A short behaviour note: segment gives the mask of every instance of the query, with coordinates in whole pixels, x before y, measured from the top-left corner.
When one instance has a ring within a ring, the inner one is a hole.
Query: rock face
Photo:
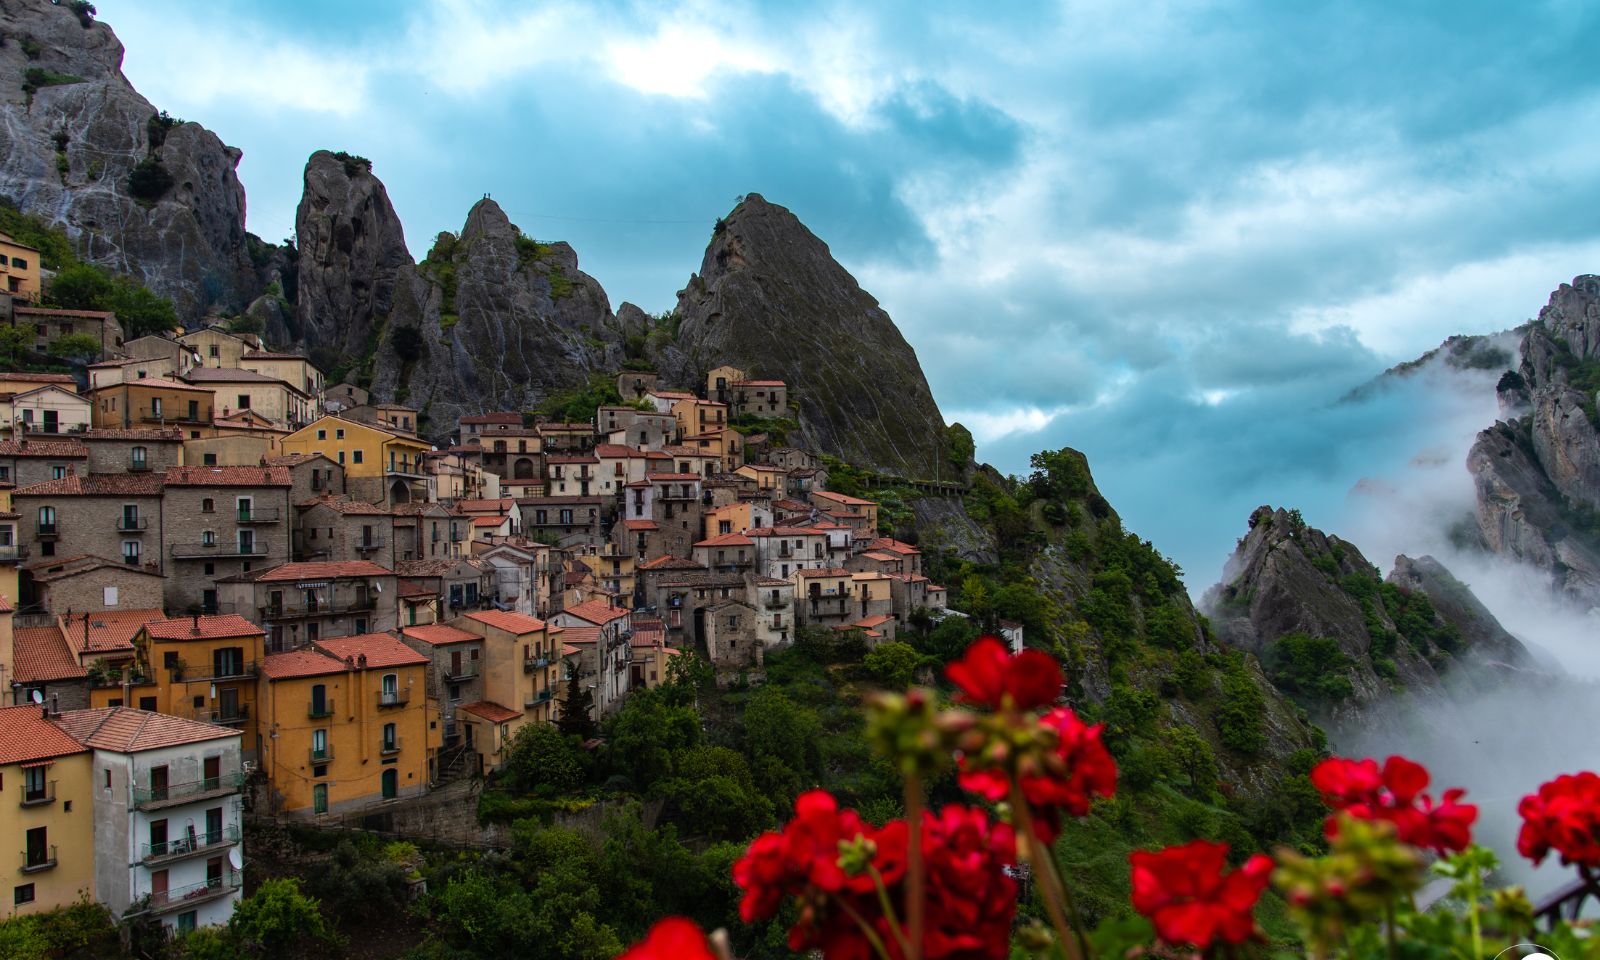
[[[1600,605],[1600,499],[1600,415],[1596,415],[1596,390],[1600,388],[1600,277],[1582,276],[1556,290],[1522,340],[1520,368],[1500,380],[1501,409],[1516,415],[1481,432],[1467,459],[1477,490],[1477,522],[1484,544],[1496,553],[1530,563],[1549,571],[1558,590],[1589,607]]]
[[[678,341],[665,351],[661,365],[680,383],[702,383],[707,370],[727,362],[755,375],[786,380],[798,402],[798,422],[811,446],[859,465],[920,479],[958,479],[940,454],[944,423],[914,353],[885,311],[831,255],[827,246],[786,209],[751,193],[718,225],[699,271],[678,296],[680,323]]]
[[[1440,689],[1444,674],[1459,662],[1527,666],[1528,653],[1446,569],[1431,558],[1398,558],[1387,582],[1380,582],[1375,568],[1354,545],[1308,526],[1292,512],[1263,506],[1251,514],[1249,531],[1229,561],[1224,580],[1205,595],[1219,634],[1227,643],[1255,652],[1275,678],[1316,715],[1335,723],[1346,722],[1401,690],[1424,694]],[[1331,640],[1337,645],[1338,663],[1323,661],[1322,670],[1341,674],[1349,682],[1347,691],[1327,683],[1298,690],[1282,639],[1291,635]]]
[[[183,318],[194,319],[216,306],[240,309],[259,293],[260,285],[250,259],[244,227],[245,196],[234,171],[242,154],[197,123],[162,124],[155,107],[136,92],[120,71],[124,49],[108,25],[80,19],[69,7],[42,0],[9,0],[0,9],[0,98],[4,99],[3,158],[0,162],[0,191],[21,209],[64,227],[85,260],[138,278],[154,291],[173,300]],[[155,185],[171,179],[166,189],[136,191],[129,179],[137,167]]]

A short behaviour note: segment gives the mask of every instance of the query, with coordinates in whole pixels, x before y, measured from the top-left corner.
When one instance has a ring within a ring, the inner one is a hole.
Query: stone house
[[[873,501],[825,490],[811,492],[810,501],[820,509],[842,522],[849,523],[853,529],[864,530],[869,536],[863,537],[858,534],[858,538],[864,540],[875,534],[878,526],[878,504]]]
[[[397,623],[397,579],[393,571],[368,561],[286,563],[217,580],[222,609],[245,617],[266,629],[268,651],[287,651],[321,639],[395,630]]]
[[[20,543],[34,545],[35,561],[46,563],[59,559],[87,555],[121,560],[131,566],[149,565],[158,572],[166,570],[160,546],[163,509],[163,474],[141,473],[79,475],[71,472],[61,478],[14,489],[12,497],[13,507],[19,515],[18,532]]]
[[[173,467],[164,476],[161,535],[168,557],[167,607],[176,612],[217,612],[219,599],[213,580],[289,562],[294,515],[289,499],[291,482],[287,469],[279,467],[200,467]]]
[[[862,572],[851,574],[852,611],[855,619],[879,616],[895,616],[894,589],[895,579],[886,573]]]
[[[160,572],[141,565],[132,565],[102,557],[83,555],[48,564],[37,564],[29,568],[35,603],[46,611],[83,613],[109,610],[161,608],[164,604],[165,581]]]
[[[799,570],[792,576],[795,583],[795,608],[797,621],[804,626],[834,626],[850,623],[859,618],[853,614],[853,584],[851,571],[841,568]]]
[[[720,574],[736,573],[741,574],[755,570],[757,562],[757,549],[755,541],[743,534],[730,533],[720,535],[695,543],[693,547],[693,559],[698,564]]]
[[[490,608],[495,598],[496,578],[493,565],[479,557],[470,556],[408,561],[401,561],[395,568],[397,575],[415,583],[428,585],[443,601],[450,617],[466,611]]]
[[[463,415],[458,418],[456,435],[462,444],[476,443],[478,438],[505,429],[517,429],[523,427],[523,418],[520,413],[511,411]]]
[[[93,426],[105,428],[160,427],[174,426],[184,430],[190,437],[199,438],[201,429],[207,427],[213,422],[214,396],[212,390],[167,378],[148,378],[111,385],[90,391],[89,395],[94,405]]]
[[[752,529],[745,534],[755,544],[757,556],[757,572],[764,576],[779,579],[788,579],[798,570],[829,568],[826,533],[806,527],[773,527]]]
[[[449,510],[437,503],[396,503],[392,509],[394,532],[394,556],[397,562],[414,560],[447,558],[461,554],[464,548],[460,539],[453,541],[451,529],[453,520],[459,529],[461,518],[454,517]]]
[[[184,382],[209,389],[214,393],[213,408],[217,417],[224,418],[249,410],[277,427],[289,430],[299,429],[316,418],[319,406],[313,396],[282,380],[249,370],[196,367],[184,376]]]
[[[631,634],[628,611],[610,606],[600,601],[588,601],[553,614],[550,623],[568,631],[564,642],[579,646],[589,642],[588,631],[594,631],[591,649],[585,651],[585,666],[593,670],[591,677],[595,684],[594,699],[598,714],[603,717],[616,709],[629,691],[631,680]]]
[[[679,647],[704,644],[704,608],[720,600],[745,597],[747,592],[746,577],[739,574],[718,574],[707,572],[680,571],[671,576],[662,576],[654,580],[654,595],[647,598],[664,625],[669,645]]]
[[[100,357],[118,356],[123,352],[124,344],[123,330],[114,312],[106,311],[58,309],[29,306],[14,306],[12,322],[32,324],[36,333],[35,348],[40,352],[47,352],[50,344],[70,335],[88,336],[98,342]]]
[[[526,723],[551,723],[556,716],[555,694],[560,678],[560,665],[563,630],[554,623],[510,612],[490,610],[473,612],[451,620],[449,625],[482,638],[484,654],[482,700],[477,702],[478,709],[463,705],[461,721],[472,726],[463,735],[480,757],[479,768],[484,773],[503,764],[505,743]],[[486,723],[484,704],[499,708],[499,719]]]
[[[44,626],[16,627],[9,656],[5,661],[11,668],[6,680],[8,689],[0,691],[0,703],[29,704],[36,692],[41,703],[51,704],[57,710],[83,709],[89,707],[88,671],[68,644],[62,630],[54,621]]]
[[[722,669],[735,669],[761,665],[763,647],[757,638],[757,612],[752,605],[739,598],[727,598],[707,605],[703,611],[705,649],[708,657],[715,666]]]
[[[706,376],[703,395],[710,400],[725,404],[732,400],[734,393],[734,384],[748,379],[748,373],[740,368],[725,364],[709,370]]]
[[[625,406],[600,406],[596,412],[596,428],[598,433],[613,443],[648,451],[659,451],[675,442],[677,434],[677,420],[672,415]]]
[[[324,411],[329,414],[340,414],[352,408],[366,405],[370,398],[369,391],[347,382],[334,385],[326,386],[321,395]]]
[[[598,479],[599,459],[591,454],[545,454],[545,486],[547,495],[554,497],[565,497],[598,495],[600,491]]]
[[[298,453],[266,457],[261,465],[288,469],[291,483],[290,494],[290,503],[298,505],[325,495],[342,495],[346,493],[344,467],[331,458],[321,453]]]
[[[807,469],[812,469],[820,466],[820,462],[810,453],[802,449],[790,446],[771,447],[767,453],[768,462],[787,471]]]
[[[676,579],[685,574],[710,574],[708,569],[692,560],[670,554],[660,556],[636,566],[634,605],[640,607],[651,606],[657,602],[659,585],[665,580]]]
[[[796,622],[794,611],[794,581],[758,576],[751,578],[747,592],[750,602],[756,611],[756,636],[765,650],[789,644],[795,636]]]
[[[646,400],[649,393],[655,389],[659,381],[659,374],[653,371],[639,371],[623,370],[617,374],[616,385],[619,393],[626,402],[637,402]]]
[[[551,586],[550,567],[551,547],[519,537],[509,537],[495,540],[478,548],[476,556],[492,566],[495,583],[495,595],[501,605],[509,607],[511,611],[534,617],[547,616],[550,611]]]
[[[324,373],[309,361],[307,357],[297,354],[268,352],[263,350],[253,350],[244,354],[239,363],[241,369],[264,375],[284,382],[308,396],[312,400],[311,418],[322,415],[322,395],[326,386]]]
[[[457,723],[457,712],[463,704],[480,702],[488,698],[484,695],[484,637],[448,624],[436,623],[402,627],[398,638],[407,646],[430,659],[427,674],[429,695],[439,702],[443,728],[443,739],[446,746],[454,746],[462,734],[462,726]]]
[[[88,448],[87,473],[162,472],[182,464],[184,439],[182,431],[174,428],[162,429],[92,429],[74,437]]]
[[[325,494],[313,499],[296,503],[296,521],[293,533],[293,554],[296,561],[324,561],[369,560],[391,568],[395,566],[394,515],[386,508],[342,495]]]
[[[598,440],[592,423],[539,422],[535,424],[534,429],[541,440],[545,453],[580,453],[592,450]]]
[[[181,335],[177,340],[199,359],[197,365],[215,368],[238,368],[246,353],[264,348],[261,338],[253,334],[234,333],[217,324]]]
[[[21,434],[16,439],[0,441],[0,482],[8,482],[23,487],[65,477],[70,473],[87,474],[89,448],[76,439],[61,438],[41,440],[30,434]]]
[[[788,388],[783,380],[743,379],[730,383],[730,406],[734,416],[751,416],[763,418],[781,418],[788,414]]]
[[[595,470],[595,491],[601,495],[613,498],[619,496],[627,484],[644,480],[649,473],[651,460],[644,451],[629,446],[607,443],[596,445],[594,452],[597,463]]]
[[[585,543],[599,543],[602,536],[602,512],[605,506],[605,499],[597,496],[549,496],[543,497],[517,498],[522,528],[529,537],[554,544]]]

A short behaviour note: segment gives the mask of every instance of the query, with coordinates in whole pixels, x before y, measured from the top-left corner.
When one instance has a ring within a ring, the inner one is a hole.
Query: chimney
[[[50,714],[59,716],[60,712],[59,707],[59,694],[55,693],[51,693]]]
[[[199,614],[195,614],[192,621],[191,634],[195,636],[199,636],[201,632],[199,621]]]

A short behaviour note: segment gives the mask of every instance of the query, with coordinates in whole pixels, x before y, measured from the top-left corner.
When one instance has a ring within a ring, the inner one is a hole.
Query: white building
[[[53,720],[71,736],[93,749],[93,788],[95,796],[95,887],[98,899],[116,916],[148,897],[147,909],[171,930],[180,931],[228,922],[241,895],[243,872],[241,735],[237,730],[141,710],[113,707],[63,712]]]
[[[796,572],[802,570],[829,569],[832,565],[828,550],[829,538],[827,532],[804,527],[753,528],[743,534],[756,544],[757,574],[770,578],[788,580]]]

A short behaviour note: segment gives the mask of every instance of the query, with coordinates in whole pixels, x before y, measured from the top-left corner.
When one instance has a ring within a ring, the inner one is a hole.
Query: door
[[[122,525],[122,529],[127,530],[139,530],[138,505],[127,504],[122,507],[123,514]]]
[[[328,809],[327,784],[315,784],[313,787],[313,810],[314,814],[325,814]]]
[[[202,591],[202,604],[203,610],[206,615],[213,615],[217,614],[219,607],[217,590],[208,588]]]
[[[153,820],[149,825],[149,856],[158,857],[168,853],[167,846],[168,841],[167,820]]]
[[[313,760],[325,760],[329,757],[328,746],[328,732],[324,729],[313,730],[313,737],[312,748]]]
[[[47,409],[43,411],[43,433],[54,434],[59,432],[59,413],[55,410]]]
[[[219,713],[222,720],[240,719],[242,716],[238,689],[230,687],[219,690]]]
[[[207,809],[205,816],[205,844],[221,843],[223,839],[223,809],[219,807]]]
[[[217,789],[221,787],[220,766],[220,757],[210,757],[203,760],[203,773],[206,789],[211,790]],[[233,690],[235,697],[235,709],[237,709],[237,692]]]
[[[241,529],[237,532],[238,542],[238,552],[242,555],[252,555],[256,552],[255,545],[255,534],[253,529]]]
[[[165,765],[151,768],[149,776],[151,797],[156,800],[166,800],[168,790],[168,769]]]
[[[151,904],[157,906],[166,904],[169,886],[168,881],[168,871],[164,869],[151,872]]]
[[[461,652],[458,650],[452,650],[450,656],[450,675],[453,677],[459,677],[463,674],[461,669],[462,665]]]
[[[382,799],[394,799],[397,795],[397,791],[398,775],[396,770],[392,769],[388,769],[383,772],[381,780]]]

